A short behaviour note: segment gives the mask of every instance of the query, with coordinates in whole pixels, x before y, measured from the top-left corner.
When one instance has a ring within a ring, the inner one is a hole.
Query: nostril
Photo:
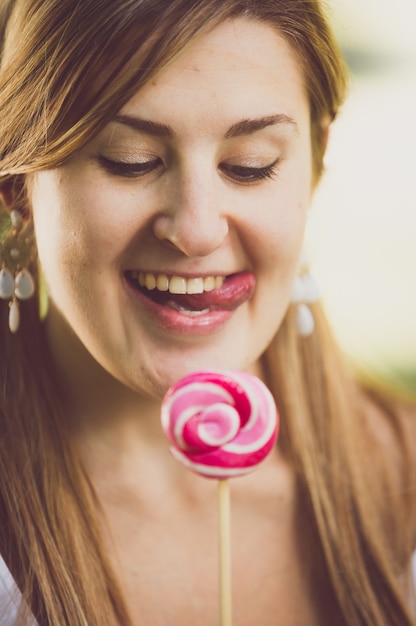
[[[166,240],[171,241],[174,235],[172,221],[168,216],[164,215],[159,215],[154,221],[152,226],[153,232],[157,239],[162,240],[160,241]]]
[[[226,219],[213,213],[205,217],[194,213],[190,216],[179,213],[172,216],[161,215],[156,218],[153,224],[153,231],[157,239],[165,242],[189,257],[203,257],[207,256],[220,247],[227,237],[229,232],[228,223]]]

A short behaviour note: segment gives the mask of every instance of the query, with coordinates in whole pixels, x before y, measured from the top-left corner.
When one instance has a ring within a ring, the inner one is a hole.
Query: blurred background
[[[332,130],[326,162],[326,174],[315,196],[313,209],[310,215],[307,244],[313,271],[321,284],[325,306],[335,332],[345,351],[364,370],[384,378],[416,396],[416,0],[326,0],[351,73],[350,95]]]

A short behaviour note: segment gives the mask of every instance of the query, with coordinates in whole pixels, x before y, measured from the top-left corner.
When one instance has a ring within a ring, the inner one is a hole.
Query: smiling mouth
[[[195,317],[208,314],[214,311],[234,309],[251,297],[255,286],[255,279],[253,274],[249,272],[242,272],[226,276],[215,276],[186,278],[178,275],[172,276],[147,272],[129,271],[125,274],[127,282],[135,289],[139,290],[146,297],[158,305],[166,307],[184,315]]]

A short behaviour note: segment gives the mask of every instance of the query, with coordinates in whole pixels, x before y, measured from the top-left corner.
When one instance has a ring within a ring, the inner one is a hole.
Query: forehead
[[[168,66],[151,79],[123,108],[123,113],[142,116],[147,119],[158,117],[174,118],[181,111],[182,122],[191,121],[196,129],[200,115],[202,124],[206,124],[207,120],[218,121],[227,118],[231,124],[235,117],[243,118],[258,115],[281,113],[296,119],[298,124],[309,121],[309,108],[303,70],[294,52],[281,34],[271,26],[251,19],[240,18],[227,21],[195,40]]]

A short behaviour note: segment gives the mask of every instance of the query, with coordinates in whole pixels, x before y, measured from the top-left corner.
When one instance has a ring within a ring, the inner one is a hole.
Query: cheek
[[[59,301],[84,290],[87,276],[93,268],[93,262],[100,248],[108,251],[108,246],[98,246],[97,232],[92,221],[87,219],[88,215],[81,193],[71,193],[65,182],[64,178],[56,171],[45,171],[36,175],[31,194],[33,216],[39,257],[46,282],[52,299]]]
[[[273,272],[277,269],[281,272],[292,271],[292,266],[296,265],[302,247],[307,211],[309,204],[309,193],[289,193],[283,194],[271,194],[253,211],[251,219],[247,222],[246,235],[246,241],[251,251],[251,256],[264,266],[270,268]]]
[[[116,218],[107,198],[107,206],[97,191],[79,181],[71,181],[70,177],[58,170],[37,173],[32,189],[32,209],[40,259],[46,266],[54,263],[58,266],[74,265],[85,266],[100,254],[109,251],[114,243],[116,232]],[[112,221],[103,217],[107,214],[114,217]]]
[[[271,243],[270,253],[273,260],[280,263],[287,261],[289,266],[294,263],[297,265],[303,242],[307,215],[311,200],[311,171],[310,160],[291,170],[279,189],[279,193],[274,199],[270,199],[267,228],[265,235]]]

